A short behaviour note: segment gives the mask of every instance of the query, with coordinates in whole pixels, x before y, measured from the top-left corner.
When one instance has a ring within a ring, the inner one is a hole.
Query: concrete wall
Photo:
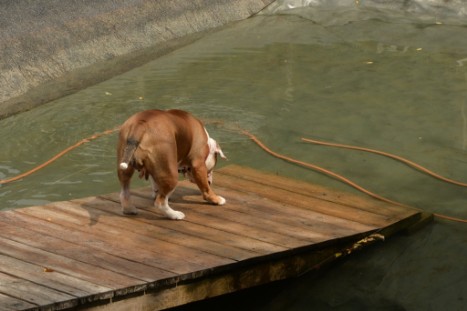
[[[245,19],[261,10],[274,0],[8,0],[0,2],[0,118],[28,109],[96,83],[133,68],[185,44],[192,42],[203,35],[203,31],[207,31],[233,21]]]

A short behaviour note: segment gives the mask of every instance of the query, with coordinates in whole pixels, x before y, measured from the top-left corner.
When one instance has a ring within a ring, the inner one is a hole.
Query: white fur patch
[[[119,166],[121,168],[119,169],[126,170],[128,168],[128,164],[124,162],[121,162]]]
[[[181,220],[185,218],[185,214],[182,212],[173,210],[168,204],[169,198],[173,191],[171,193],[167,194],[163,203],[156,206],[160,210],[169,218],[175,220]]]
[[[218,204],[219,205],[224,205],[226,202],[225,198],[224,198],[220,196],[218,196],[220,200]]]

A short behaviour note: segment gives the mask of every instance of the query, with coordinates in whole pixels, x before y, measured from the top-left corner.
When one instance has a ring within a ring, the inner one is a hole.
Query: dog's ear
[[[211,156],[212,155],[220,155],[222,159],[227,159],[227,158],[222,151],[222,150],[216,140],[208,136],[208,144]]]

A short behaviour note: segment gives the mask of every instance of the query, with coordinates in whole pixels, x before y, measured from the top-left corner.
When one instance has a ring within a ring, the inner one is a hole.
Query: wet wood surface
[[[343,247],[377,232],[387,237],[412,225],[422,218],[421,210],[393,205],[362,196],[340,192],[307,183],[232,165],[222,168],[215,173],[214,190],[228,200],[226,206],[215,206],[204,203],[195,185],[185,181],[180,182],[171,199],[171,207],[187,214],[184,221],[167,220],[153,207],[149,188],[132,190],[132,201],[140,210],[137,216],[122,216],[118,197],[115,193],[0,212],[0,310],[63,309],[79,306],[85,308],[109,306],[109,311],[130,308],[133,301],[159,309],[170,307],[297,275],[315,266]]]

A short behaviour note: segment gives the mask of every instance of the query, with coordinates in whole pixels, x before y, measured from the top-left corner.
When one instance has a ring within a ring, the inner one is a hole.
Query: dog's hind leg
[[[136,207],[131,204],[130,199],[130,184],[131,178],[134,172],[134,168],[131,166],[124,170],[119,168],[118,171],[118,175],[121,186],[120,199],[123,214],[130,215],[136,215],[137,211]]]
[[[156,182],[154,180],[152,176],[149,176],[149,178],[152,188],[153,192],[152,193],[152,198],[155,199],[157,195],[158,191],[158,187]]]

